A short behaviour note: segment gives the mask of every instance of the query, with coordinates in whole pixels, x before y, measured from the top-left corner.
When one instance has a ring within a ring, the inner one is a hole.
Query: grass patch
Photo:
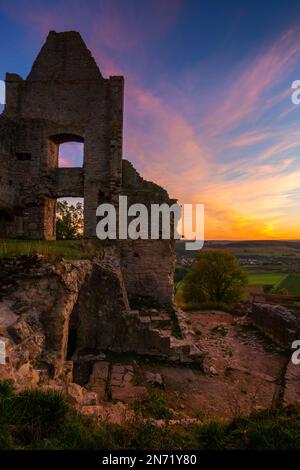
[[[95,420],[78,414],[66,403],[64,397],[54,392],[46,392],[31,390],[16,393],[8,382],[0,382],[0,449],[90,450],[105,449],[132,449],[183,450],[196,449],[203,450],[252,449],[269,450],[300,449],[300,406],[292,406],[259,412],[247,417],[238,417],[231,420],[218,420],[186,426],[172,426],[167,424],[158,428],[153,423],[140,421],[137,416],[134,421],[121,425],[98,424]],[[142,414],[159,419],[170,419],[169,403],[161,390],[150,389],[147,399],[142,403]]]
[[[58,432],[63,424],[68,410],[68,406],[63,396],[52,391],[43,392],[38,390],[25,390],[16,394],[7,382],[1,383],[0,390],[0,427],[7,434],[10,429],[10,440],[17,442],[21,445],[25,445],[31,442],[43,439]],[[0,439],[0,447],[4,446]]]
[[[58,240],[58,241],[34,240],[1,239],[0,242],[0,258],[13,258],[23,256],[27,256],[39,254],[44,256],[48,261],[57,261],[63,258],[68,259],[90,259],[95,256],[101,247],[102,243],[96,240]]]
[[[192,312],[195,311],[220,311],[234,314],[236,311],[233,305],[227,304],[223,302],[218,302],[206,301],[208,302],[196,303],[191,303],[187,304],[183,310]]]
[[[300,296],[300,274],[290,274],[286,276],[285,276],[283,280],[277,285],[277,289],[287,289],[290,295]]]
[[[280,283],[286,276],[286,274],[276,273],[253,274],[252,274],[252,273],[248,275],[248,281],[249,285],[276,285]]]
[[[165,419],[171,419],[171,413],[169,410],[170,406],[166,397],[163,391],[156,388],[149,388],[148,391],[148,395],[146,399],[142,401],[141,407],[142,413],[144,418]]]

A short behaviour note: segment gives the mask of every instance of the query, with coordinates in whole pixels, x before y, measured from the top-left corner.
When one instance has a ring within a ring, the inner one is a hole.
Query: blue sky
[[[206,238],[300,238],[300,107],[291,104],[291,82],[300,78],[300,3],[296,1],[269,1],[123,0],[51,1],[13,0],[9,2],[0,1],[0,35],[1,43],[0,78],[4,78],[6,70],[26,76],[49,31],[78,30],[93,53],[104,76],[120,74],[125,76],[124,156],[131,160],[144,177],[154,180],[167,187],[171,196],[179,198],[181,202],[203,202],[206,208]],[[72,155],[66,152],[66,159],[71,165]],[[74,152],[74,162],[80,157]]]

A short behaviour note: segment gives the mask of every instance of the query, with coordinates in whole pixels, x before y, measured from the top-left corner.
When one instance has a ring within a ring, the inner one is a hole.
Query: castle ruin
[[[13,73],[6,73],[6,103],[4,111],[0,117],[0,238],[14,237],[52,240],[56,239],[56,200],[63,197],[84,197],[84,238],[96,238],[96,208],[103,202],[113,203],[117,207],[119,195],[128,195],[128,203],[173,203],[164,189],[153,183],[146,181],[136,172],[131,163],[122,158],[124,78],[120,76],[113,76],[107,79],[103,77],[95,61],[78,32],[57,33],[51,30],[26,80]],[[159,302],[172,302],[174,258],[173,240],[137,240],[124,242],[121,261],[129,297],[148,296]],[[84,144],[84,159],[82,168],[59,168],[59,145],[67,142],[80,142]]]

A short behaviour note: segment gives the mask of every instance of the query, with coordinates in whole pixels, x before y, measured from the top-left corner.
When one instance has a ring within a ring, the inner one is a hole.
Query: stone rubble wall
[[[253,303],[252,311],[249,316],[250,321],[265,334],[271,338],[278,345],[285,348],[290,349],[293,341],[300,338],[300,321],[299,317],[284,306],[261,303]]]
[[[166,240],[137,240],[124,242],[122,249],[122,268],[124,273],[125,283],[129,298],[134,301],[146,301],[156,304],[173,303],[173,278],[175,263],[175,254],[172,241]]]
[[[149,217],[148,225],[149,229],[148,234],[149,240],[130,240],[122,242],[122,256],[121,261],[127,290],[129,299],[163,304],[164,303],[173,303],[173,278],[175,267],[175,247],[173,235],[173,222],[171,218],[170,223],[170,230],[171,236],[170,240],[151,240],[150,235],[150,229],[151,225]],[[155,183],[143,179],[129,161],[123,159],[122,164],[123,171],[122,186],[122,193],[128,197],[128,205],[138,203],[144,204],[147,207],[149,215],[151,214],[151,204],[166,204],[170,206],[177,201],[170,199],[166,190]]]

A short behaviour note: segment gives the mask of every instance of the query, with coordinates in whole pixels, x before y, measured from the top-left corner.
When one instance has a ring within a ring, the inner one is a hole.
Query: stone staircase
[[[142,315],[139,310],[132,310],[126,314],[127,321],[129,321],[139,338],[136,344],[133,344],[135,352],[139,354],[155,356],[171,362],[188,363],[202,363],[204,354],[194,342],[194,335],[191,328],[188,323],[188,317],[184,312],[175,306],[172,316],[167,311],[150,310]],[[180,338],[174,336],[172,332],[172,324],[175,318],[180,331]],[[169,321],[170,326],[166,325]]]

